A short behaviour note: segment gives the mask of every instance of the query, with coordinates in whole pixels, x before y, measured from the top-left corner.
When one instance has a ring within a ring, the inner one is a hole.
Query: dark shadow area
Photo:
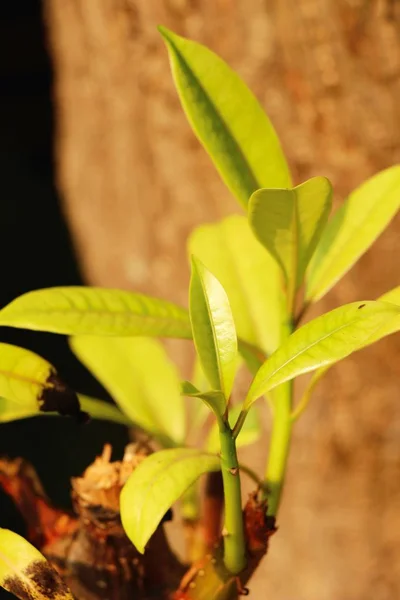
[[[54,118],[51,98],[52,78],[51,64],[47,51],[41,4],[40,0],[14,1],[0,4],[0,119],[1,243],[2,273],[0,291],[0,305],[3,306],[18,295],[29,290],[60,285],[80,285],[81,281],[68,232],[63,219],[54,182],[53,136]],[[126,429],[120,426],[98,421],[81,426],[70,419],[36,418],[0,425],[0,455],[24,456],[34,464],[51,498],[59,505],[69,506],[69,478],[82,472],[107,440],[113,444],[117,457],[128,439]],[[33,350],[52,362],[66,382],[76,390],[106,398],[105,392],[89,375],[69,351],[66,339],[61,336],[1,328],[0,341],[11,343]],[[24,527],[11,502],[1,494],[0,501],[0,525],[24,533]]]

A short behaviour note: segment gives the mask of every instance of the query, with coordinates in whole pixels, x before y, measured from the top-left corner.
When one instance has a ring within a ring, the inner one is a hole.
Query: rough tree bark
[[[97,0],[44,0],[49,39],[55,70],[55,95],[58,120],[57,152],[59,185],[84,276],[88,283],[142,290],[185,303],[188,274],[184,239],[194,226],[238,210],[185,121],[169,75],[166,52],[155,28],[158,22],[206,44],[223,56],[247,81],[269,113],[282,140],[297,182],[315,174],[327,175],[334,183],[337,202],[366,177],[400,159],[400,12],[397,0]],[[399,371],[396,357],[400,343],[395,337],[336,368],[296,432],[279,532],[271,545],[270,555],[251,586],[255,597],[306,600],[390,600],[400,595],[400,498]],[[392,252],[398,248],[399,219],[318,310],[352,299],[372,298],[398,283],[397,265]]]

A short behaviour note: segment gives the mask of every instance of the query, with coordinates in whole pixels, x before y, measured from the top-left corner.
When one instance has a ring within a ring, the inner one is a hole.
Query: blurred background
[[[174,91],[166,51],[155,27],[159,23],[209,46],[234,67],[254,91],[276,127],[289,160],[296,184],[316,174],[333,180],[336,205],[361,181],[383,168],[400,161],[400,2],[394,0],[16,0],[0,6],[0,173],[2,185],[1,253],[4,272],[0,294],[1,306],[22,292],[41,287],[84,283],[144,291],[185,304],[189,272],[184,241],[195,225],[239,211],[187,124]],[[397,335],[333,368],[296,430],[278,533],[251,587],[253,597],[282,600],[391,600],[400,597],[400,339]],[[68,477],[80,473],[107,440],[112,442],[118,456],[127,438],[126,431],[116,425],[93,423],[83,428],[67,420],[37,420],[1,425],[0,454],[27,456],[36,466],[52,499],[64,506],[68,505]],[[374,298],[400,283],[398,262],[400,221],[399,217],[345,279],[314,309],[314,314],[347,301]],[[2,329],[0,339],[31,348],[53,362],[71,387],[106,398],[105,394],[71,356],[63,337]],[[1,496],[0,524],[23,532],[23,526],[8,499]],[[262,470],[262,447],[245,450],[244,459]],[[185,369],[185,357],[176,356]]]

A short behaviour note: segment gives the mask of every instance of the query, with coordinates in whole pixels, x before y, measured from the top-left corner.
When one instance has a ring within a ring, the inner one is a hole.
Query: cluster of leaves
[[[298,327],[299,319],[310,305],[324,296],[348,271],[385,228],[400,207],[400,166],[395,166],[382,171],[355,189],[331,218],[332,186],[325,177],[315,177],[294,187],[277,135],[257,100],[242,81],[221,59],[205,47],[159,28],[167,46],[176,87],[189,122],[224,181],[245,211],[247,216],[233,216],[215,224],[203,226],[194,231],[187,244],[192,266],[188,311],[169,302],[125,291],[85,287],[41,289],[21,296],[0,311],[0,325],[71,335],[71,349],[111,394],[119,408],[79,395],[82,408],[94,416],[141,427],[159,441],[163,449],[143,461],[128,481],[120,498],[124,529],[141,552],[168,508],[192,486],[202,473],[221,470],[236,473],[236,444],[253,442],[259,434],[259,423],[250,409],[258,398],[266,395],[273,410],[273,430],[268,455],[266,477],[270,490],[269,513],[276,516],[284,477],[291,427],[305,408],[315,384],[333,363],[400,328],[400,288],[396,288],[375,301],[360,301],[340,307]],[[0,421],[40,414],[48,390],[56,390],[53,367],[31,352],[0,343]],[[243,568],[238,547],[243,543],[237,521],[240,510],[240,480],[224,478],[226,523],[234,542],[233,556],[226,546],[227,566],[234,572]],[[179,374],[156,337],[193,339],[198,358],[192,381],[181,383]],[[242,404],[232,407],[230,399],[238,366],[244,361],[254,377]],[[294,406],[291,382],[299,374],[315,371],[303,398]],[[185,446],[191,432],[200,430],[212,414],[213,424],[203,448]],[[189,420],[186,415],[182,394],[194,398]]]

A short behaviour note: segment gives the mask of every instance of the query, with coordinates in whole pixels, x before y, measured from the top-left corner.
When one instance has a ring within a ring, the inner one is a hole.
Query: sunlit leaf
[[[47,561],[42,554],[22,537],[7,529],[0,529],[0,585],[7,590],[22,600],[73,600],[72,595],[60,576]]]
[[[92,419],[108,421],[127,426],[132,426],[134,423],[129,417],[122,412],[115,406],[110,403],[81,394],[78,394],[79,401],[82,409],[89,414]]]
[[[135,337],[129,338],[117,337],[78,336],[70,339],[71,348],[81,361],[107,390],[125,415],[139,426],[153,435],[168,443],[167,437],[175,443],[182,443],[185,435],[185,420],[184,403],[180,393],[180,380],[175,367],[168,357],[161,343],[154,339]]]
[[[257,373],[249,390],[245,403],[247,409],[260,396],[284,382],[289,380],[301,374],[336,362],[366,345],[371,338],[386,324],[400,315],[400,307],[382,302],[358,302],[342,306],[311,321],[293,333],[264,364]]]
[[[187,311],[178,306],[166,301],[126,291],[89,287],[61,287],[33,291],[18,297],[0,311],[0,325],[72,335],[134,336],[138,335],[186,338],[191,338],[191,328]]]
[[[247,415],[246,419],[236,440],[236,447],[243,447],[256,442],[260,438],[261,432],[261,424],[257,410],[253,410]],[[210,431],[206,443],[206,448],[209,453],[218,453],[220,449],[219,432],[218,425],[215,421]],[[241,411],[241,405],[235,405],[229,412],[229,422],[232,429]]]
[[[125,416],[118,408],[109,403],[82,395],[78,394],[80,405],[82,410],[89,415],[92,419],[108,421],[127,426],[132,426],[132,421]],[[10,422],[16,420],[40,416],[60,416],[55,412],[40,412],[31,406],[25,406],[5,398],[0,398],[0,423]]]
[[[73,416],[81,420],[85,420],[87,416],[81,411],[77,395],[64,384],[57,374],[53,366],[37,354],[22,348],[0,342],[0,396],[15,403],[25,410],[33,413],[46,412],[57,412],[63,415]]]
[[[332,186],[325,177],[315,177],[292,189],[260,189],[253,194],[249,202],[249,221],[255,235],[275,259],[282,269],[289,292],[293,295],[302,283],[305,271],[318,242],[331,210]]]
[[[316,301],[326,294],[338,280],[342,278],[353,265],[370,246],[382,232],[399,209],[400,205],[400,166],[394,166],[383,171],[368,180],[353,192],[337,211],[325,229],[310,265],[306,286],[306,301]]]
[[[240,202],[245,208],[251,194],[260,187],[290,187],[290,176],[287,164],[274,128],[257,100],[237,74],[228,67],[224,61],[204,46],[179,36],[161,26],[159,30],[167,45],[175,84],[186,115],[196,135],[211,157],[223,180]]]
[[[190,299],[189,304],[193,335],[196,349],[204,371],[213,389],[222,392],[226,400],[230,397],[236,370],[237,360],[237,342],[235,326],[228,298],[224,289],[218,280],[197,258],[192,257],[192,275],[190,285]]]
[[[121,519],[126,533],[139,552],[143,553],[147,543],[167,511],[196,480],[204,473],[219,470],[220,462],[217,456],[204,453],[195,449],[182,448],[163,450],[151,455],[141,462],[129,478],[121,493]]]
[[[303,413],[309,402],[316,386],[329,369],[331,365],[327,365],[315,371],[298,405],[294,410],[292,416],[293,420],[295,420]],[[370,345],[391,334],[400,330],[400,314],[394,318],[387,321],[370,337],[367,340],[363,347]],[[382,295],[378,300],[382,302],[390,302],[397,305],[400,305],[400,286],[395,288]]]
[[[202,226],[196,229],[189,238],[189,252],[199,257],[208,269],[213,272],[226,290],[232,310],[239,339],[239,348],[241,352],[247,350],[243,344],[249,344],[248,351],[254,346],[269,354],[278,347],[280,340],[280,325],[282,318],[283,296],[280,270],[275,261],[254,237],[245,217],[232,216],[216,224]]]
[[[217,415],[221,415],[225,412],[226,402],[224,395],[221,391],[217,390],[203,391],[198,390],[192,383],[187,381],[183,381],[181,385],[181,390],[182,394],[188,397],[193,398],[201,399],[206,406],[210,409]]]

